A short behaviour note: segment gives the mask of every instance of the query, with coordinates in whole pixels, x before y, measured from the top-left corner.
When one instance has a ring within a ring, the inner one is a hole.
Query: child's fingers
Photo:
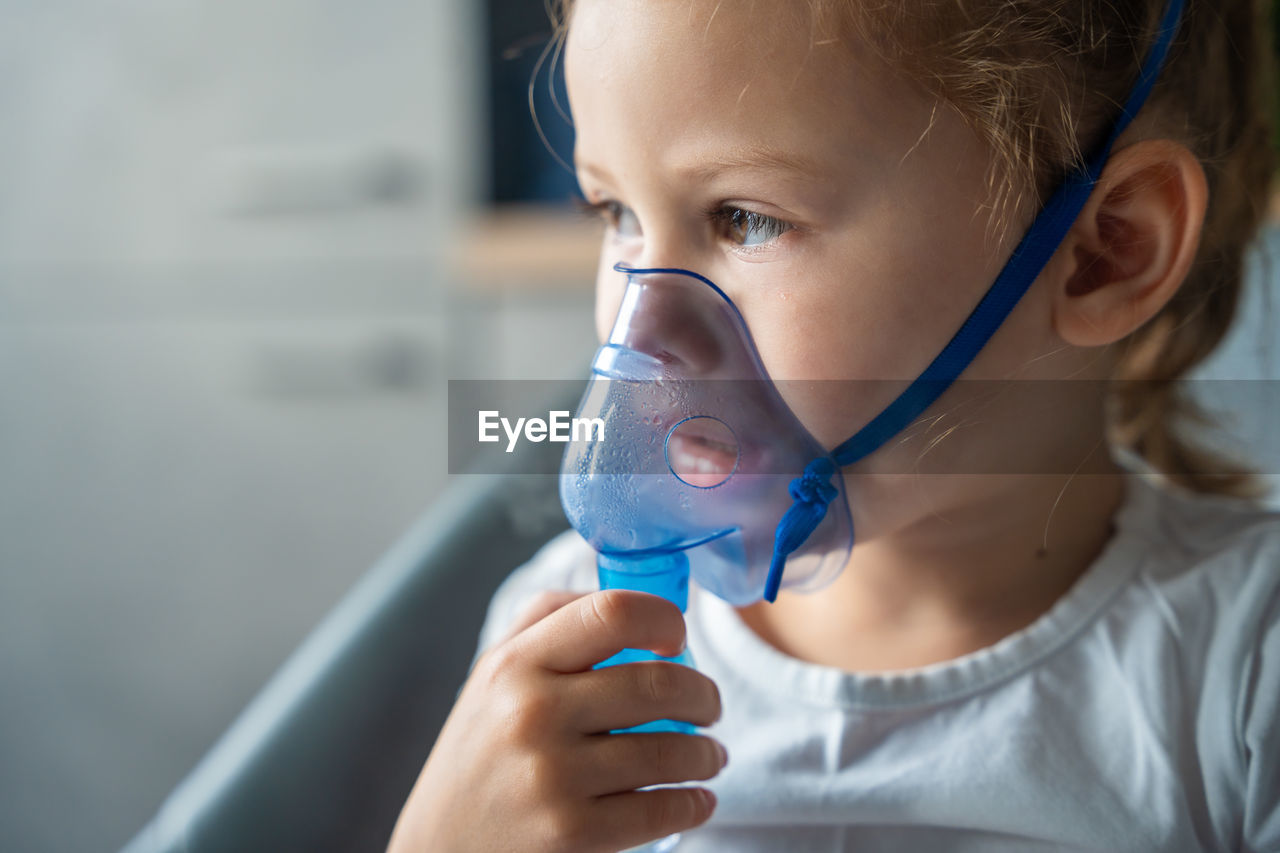
[[[498,645],[515,636],[557,610],[586,594],[564,590],[543,590],[525,605],[501,639],[493,645]]]
[[[596,800],[593,818],[602,831],[607,831],[611,842],[621,848],[627,848],[693,828],[709,819],[716,805],[715,795],[703,788],[677,787],[608,795]]]
[[[585,740],[580,747],[586,755],[576,766],[596,768],[591,774],[582,774],[583,793],[589,795],[604,795],[620,793],[654,785],[712,779],[727,764],[727,755],[723,747],[711,737],[671,732],[646,732],[596,736]]]
[[[568,723],[573,730],[586,734],[601,733],[663,719],[679,720],[701,727],[710,726],[719,719],[721,712],[719,691],[714,682],[703,674],[689,667],[669,662],[655,661],[612,666],[574,676],[567,687],[571,700],[565,703],[576,710]]]
[[[564,673],[585,671],[625,648],[646,649],[668,657],[678,655],[685,645],[685,629],[683,616],[675,605],[658,596],[627,590],[606,590],[585,596],[559,609],[514,639],[521,653],[534,663],[551,670]]]

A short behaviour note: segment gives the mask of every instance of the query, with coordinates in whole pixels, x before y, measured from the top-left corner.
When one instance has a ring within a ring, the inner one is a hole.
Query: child
[[[1231,321],[1246,246],[1259,220],[1271,171],[1257,10],[1241,0],[1189,0],[1159,82],[1044,269],[963,375],[966,380],[1035,380],[1035,406],[1013,392],[980,399],[957,384],[913,427],[843,472],[858,541],[845,569],[827,589],[736,608],[694,588],[686,623],[668,602],[636,592],[553,593],[594,588],[594,552],[574,533],[565,534],[509,580],[494,600],[478,660],[399,820],[392,851],[614,851],[681,831],[681,851],[1060,850],[1280,850],[1280,532],[1275,516],[1214,494],[1248,485],[1179,437],[1176,385],[1110,380],[1177,379],[1213,349]],[[1105,136],[1151,45],[1164,2],[845,0],[735,3],[707,0],[577,0],[567,12],[566,66],[582,192],[609,220],[600,270],[598,328],[607,333],[619,295],[613,264],[694,269],[717,283],[740,309],[770,376],[779,382],[785,401],[824,447],[837,446],[921,372],[981,299],[1049,193]],[[675,655],[687,641],[699,670],[661,662],[591,669],[624,646]],[[707,734],[607,732],[666,717],[709,727]]]

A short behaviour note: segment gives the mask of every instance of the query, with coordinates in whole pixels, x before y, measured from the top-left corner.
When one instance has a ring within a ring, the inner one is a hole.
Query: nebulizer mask
[[[634,588],[663,595],[684,608],[689,575],[702,587],[737,606],[775,598],[780,588],[814,589],[833,579],[848,561],[855,535],[840,469],[870,454],[922,414],[957,378],[1006,317],[1059,245],[1094,187],[1114,143],[1147,99],[1181,17],[1182,0],[1171,0],[1135,86],[1103,145],[1080,169],[1070,174],[1040,213],[985,296],[931,364],[894,401],[845,442],[830,451],[818,443],[789,408],[765,370],[741,315],[722,289],[696,272],[680,269],[619,269],[627,286],[609,337],[596,355],[578,416],[603,423],[603,440],[571,444],[561,468],[561,498],[570,522],[598,552],[601,586]],[[630,653],[619,660],[643,659],[645,653]]]
[[[725,293],[709,280],[683,269],[620,269],[627,281],[613,329],[593,360],[591,377],[577,415],[604,423],[600,441],[573,443],[566,454],[561,471],[561,498],[572,525],[597,549],[606,585],[629,574],[653,587],[691,574],[700,586],[737,606],[764,598],[778,521],[795,504],[788,487],[814,489],[814,503],[827,511],[788,558],[787,584],[819,585],[839,573],[853,545],[852,521],[834,463],[791,411],[765,370],[743,318]],[[792,482],[809,465],[816,475]]]

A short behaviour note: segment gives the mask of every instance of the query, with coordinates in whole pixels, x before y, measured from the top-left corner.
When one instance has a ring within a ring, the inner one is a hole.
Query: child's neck
[[[782,593],[775,604],[760,603],[740,610],[743,620],[763,639],[793,657],[850,671],[874,672],[911,668],[948,660],[988,646],[1033,622],[1056,602],[1095,560],[1112,533],[1112,518],[1124,495],[1124,477],[1108,457],[1088,476],[1048,476],[1012,478],[972,478],[964,506],[920,515],[902,526],[856,546],[843,574],[829,587],[813,595]]]

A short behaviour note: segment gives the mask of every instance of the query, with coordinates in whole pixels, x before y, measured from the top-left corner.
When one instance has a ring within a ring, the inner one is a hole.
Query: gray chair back
[[[457,475],[429,512],[370,570],[303,643],[128,846],[125,853],[248,853],[252,851],[383,851],[399,811],[466,676],[488,600],[502,579],[566,524],[559,506],[556,477],[528,475]]]

